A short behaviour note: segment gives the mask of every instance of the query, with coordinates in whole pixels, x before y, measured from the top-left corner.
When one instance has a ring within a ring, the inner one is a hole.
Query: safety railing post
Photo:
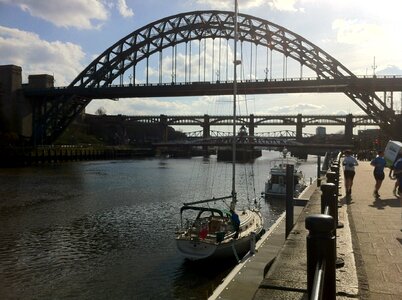
[[[321,157],[319,154],[317,157],[317,186],[318,188],[321,184]]]
[[[321,185],[321,189],[322,193],[321,198],[321,213],[324,214],[328,214],[333,217],[335,224],[336,224],[334,228],[335,242],[336,244],[336,228],[343,227],[343,223],[341,227],[338,224],[338,207],[337,203],[336,194],[337,186],[333,183],[328,183]],[[336,258],[336,268],[340,268],[344,266],[344,260],[341,258]],[[335,250],[335,256],[336,254],[336,248]]]
[[[332,171],[327,171],[326,175],[327,181],[328,183],[332,183],[336,184],[337,182],[336,173]]]
[[[335,221],[337,221],[338,215],[337,207],[336,192],[336,185],[333,183],[326,183],[321,185],[321,189],[322,193],[321,198],[321,213],[325,214],[325,208],[328,207],[328,214],[332,216],[333,217]]]
[[[340,176],[340,166],[338,162],[333,162],[331,165],[330,170],[331,168],[331,172],[335,172],[335,175],[334,182],[337,187],[336,194],[338,200],[339,194]]]
[[[335,225],[335,220],[331,215],[318,214],[306,216],[305,222],[305,226],[309,233],[307,237],[307,279],[308,295],[310,299],[316,283],[314,282],[315,272],[318,263],[324,261],[325,269],[323,279],[324,281],[322,295],[322,299],[332,300],[336,300],[336,275],[335,268],[336,252],[335,254],[336,243],[334,231]]]

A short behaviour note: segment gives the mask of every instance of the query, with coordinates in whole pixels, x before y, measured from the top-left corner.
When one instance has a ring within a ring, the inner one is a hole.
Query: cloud
[[[332,28],[336,36],[333,46],[337,54],[337,58],[346,63],[345,65],[357,75],[371,75],[375,66],[377,71],[388,69],[388,65],[397,65],[400,70],[402,63],[400,59],[394,60],[399,57],[402,50],[402,43],[400,39],[396,39],[394,35],[394,29],[390,30],[390,25],[385,22],[380,23],[376,21],[372,21],[352,19],[344,19],[338,18],[332,22]],[[390,74],[400,74],[400,71],[396,73],[387,73]]]
[[[115,115],[119,114],[126,115],[155,115],[155,112],[159,112],[156,114],[166,114],[175,115],[179,111],[189,111],[191,105],[174,101],[161,100],[150,98],[134,98],[132,99],[119,99],[118,101],[104,100],[95,100],[90,103],[86,108],[86,113],[93,113],[100,107],[104,107],[107,115]]]
[[[49,42],[41,39],[37,34],[17,29],[0,26],[0,64],[14,64],[22,67],[24,76],[23,80],[27,80],[28,74],[39,74],[44,73],[54,75],[57,81],[56,85],[68,85],[78,74],[83,68],[80,62],[84,59],[85,54],[80,46],[72,43],[59,41]]]
[[[72,27],[80,29],[91,29],[100,27],[100,23],[108,19],[108,12],[105,6],[102,2],[95,0],[88,0],[84,1],[80,0],[58,1],[36,0],[0,0],[0,2],[10,5],[15,5],[32,16],[45,20],[52,23],[58,27],[63,27],[67,28]]]
[[[332,28],[337,32],[337,41],[341,43],[348,44],[362,44],[373,43],[373,36],[383,36],[384,34],[383,29],[378,25],[374,24],[370,24],[366,22],[362,22],[357,20],[336,19],[332,24]]]
[[[125,0],[117,0],[117,2],[108,0],[79,0],[59,1],[37,0],[0,0],[0,2],[9,5],[15,5],[32,16],[42,19],[51,23],[58,27],[84,29],[99,29],[102,25],[109,17],[109,10],[115,8],[116,8],[120,15],[125,18],[134,16],[133,10],[129,8]]]
[[[268,114],[274,114],[272,115],[281,114],[279,115],[288,114],[293,114],[297,113],[306,114],[318,114],[319,112],[327,108],[323,105],[318,105],[307,103],[294,103],[296,104],[289,105],[277,106],[269,108],[267,111]]]
[[[171,99],[169,98],[133,98],[119,99],[119,101],[103,100],[93,100],[86,108],[86,113],[93,113],[101,106],[105,108],[107,114],[114,115],[118,114],[129,115],[153,115],[157,114],[178,115],[202,115],[206,113],[206,107],[210,107],[214,105],[216,98],[207,96],[202,96],[198,97],[183,97]]]
[[[378,70],[377,75],[387,75],[391,74],[396,75],[402,75],[402,69],[400,67],[393,65],[389,65],[382,69]]]
[[[125,0],[118,0],[117,5],[118,10],[121,15],[122,16],[126,18],[126,17],[130,17],[134,16],[134,14],[133,10],[128,7]]]
[[[280,11],[298,11],[299,9],[298,10],[295,6],[298,1],[296,0],[273,0],[269,2],[269,5],[272,9]]]
[[[242,10],[246,10],[256,8],[262,8],[268,5],[271,9],[281,11],[297,11],[302,9],[296,8],[296,4],[301,0],[272,0],[268,1],[264,0],[249,0],[245,1],[238,1],[239,9]],[[233,0],[196,0],[197,4],[214,9],[227,10],[234,10],[234,4]]]

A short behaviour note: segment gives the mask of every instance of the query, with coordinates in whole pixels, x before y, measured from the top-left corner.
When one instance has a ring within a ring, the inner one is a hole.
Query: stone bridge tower
[[[22,91],[22,68],[14,65],[2,65],[0,68],[0,136],[2,141],[10,144],[19,143],[23,143],[24,140],[29,140],[32,136],[32,122],[33,112],[31,100],[25,98]],[[54,78],[50,75],[42,74],[40,75],[30,75],[28,78],[28,84],[23,84],[30,87],[41,88],[48,88],[54,86]]]

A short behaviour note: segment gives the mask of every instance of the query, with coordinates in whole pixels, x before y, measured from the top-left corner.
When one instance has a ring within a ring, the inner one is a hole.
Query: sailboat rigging
[[[239,256],[248,252],[255,244],[255,239],[259,237],[264,231],[263,226],[263,217],[258,207],[239,210],[236,207],[237,203],[236,180],[236,107],[237,85],[237,67],[241,62],[237,60],[238,24],[238,7],[237,0],[235,0],[234,25],[234,62],[233,101],[233,129],[232,152],[232,191],[230,196],[209,199],[184,203],[180,211],[181,219],[180,228],[177,233],[176,240],[177,247],[180,253],[188,259],[193,260],[234,257],[239,261]],[[223,201],[231,199],[229,210],[225,207],[211,207],[212,202],[215,205],[219,201]],[[183,213],[192,212],[193,219],[183,222]]]

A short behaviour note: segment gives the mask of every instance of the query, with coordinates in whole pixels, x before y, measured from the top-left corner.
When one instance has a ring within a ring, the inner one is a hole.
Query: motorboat
[[[281,154],[281,158],[277,160],[273,161],[273,165],[270,169],[270,173],[266,182],[265,183],[265,189],[264,193],[267,198],[286,198],[286,173],[287,165],[291,164],[294,166],[293,177],[294,186],[293,191],[293,196],[297,198],[300,194],[307,186],[305,182],[304,174],[298,168],[300,164],[298,160],[288,157],[288,152],[285,148]]]

